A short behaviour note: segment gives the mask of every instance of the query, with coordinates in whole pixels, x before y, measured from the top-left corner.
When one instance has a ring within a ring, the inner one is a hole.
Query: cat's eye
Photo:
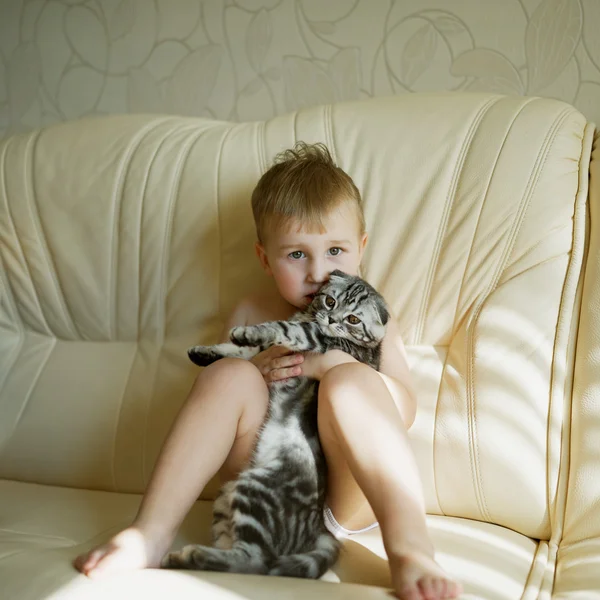
[[[347,321],[352,324],[355,325],[360,323],[361,321],[359,318],[352,314],[347,317]]]
[[[332,308],[334,307],[336,302],[334,298],[328,295],[327,295],[325,299],[325,303],[327,307]]]

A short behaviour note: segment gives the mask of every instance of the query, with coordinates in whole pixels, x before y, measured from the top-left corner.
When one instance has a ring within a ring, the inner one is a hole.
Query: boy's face
[[[355,208],[349,203],[344,203],[322,218],[324,232],[306,230],[300,222],[293,222],[285,230],[275,230],[270,233],[264,245],[257,243],[256,250],[263,267],[268,274],[273,276],[279,292],[288,303],[301,309],[307,306],[323,283],[327,281],[331,272],[338,269],[352,275],[357,275],[367,239],[366,233],[361,236]]]

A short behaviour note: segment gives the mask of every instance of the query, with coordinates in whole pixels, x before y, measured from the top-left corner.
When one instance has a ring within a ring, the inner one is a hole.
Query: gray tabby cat
[[[318,435],[317,422],[318,381],[301,376],[270,384],[269,410],[258,439],[250,465],[236,479],[225,484],[214,504],[212,530],[215,548],[198,545],[185,546],[181,551],[169,553],[163,560],[162,568],[178,568],[316,578],[320,577],[337,561],[340,544],[325,527],[323,513],[326,494],[327,470]],[[379,369],[381,346],[389,314],[384,300],[372,287],[360,278],[335,270],[305,310],[297,313],[287,320],[233,328],[230,333],[231,343],[193,347],[187,352],[194,363],[205,366],[223,357],[237,357],[247,359],[274,345],[284,346],[295,352],[326,352],[331,349],[340,349],[374,368]]]

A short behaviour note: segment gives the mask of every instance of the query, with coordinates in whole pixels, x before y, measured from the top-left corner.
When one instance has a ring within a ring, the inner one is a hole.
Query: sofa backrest
[[[566,407],[570,412],[563,424],[570,439],[566,454],[569,473],[567,485],[566,503],[560,507],[564,516],[562,526],[559,521],[553,529],[553,537],[560,542],[560,548],[550,546],[549,556],[555,555],[556,568],[552,598],[592,598],[599,589],[598,577],[600,562],[600,322],[599,318],[600,278],[600,132],[596,130],[590,166],[589,211],[589,245],[586,249],[581,309],[576,345],[577,349],[573,381],[572,403]]]
[[[253,254],[254,230],[249,203],[252,188],[275,154],[298,140],[325,142],[362,191],[369,236],[363,274],[385,294],[403,333],[419,394],[419,412],[411,434],[425,488],[428,511],[498,523],[535,538],[549,539],[558,502],[565,502],[567,437],[579,283],[584,254],[587,178],[591,136],[584,117],[571,106],[552,100],[479,94],[414,94],[306,109],[265,122],[236,124],[188,118],[125,115],[81,120],[10,138],[0,144],[0,477],[68,486],[135,492],[143,491],[163,440],[197,372],[184,352],[190,344],[215,342],[227,312],[247,289],[270,284]],[[214,481],[204,496],[214,493]]]
[[[589,205],[591,225],[589,239],[589,248],[587,253],[580,320],[578,332],[576,363],[574,373],[573,396],[571,411],[571,421],[565,424],[570,427],[571,444],[567,510],[564,533],[564,540],[567,545],[586,538],[596,546],[595,555],[599,556],[600,522],[600,322],[599,318],[600,284],[600,131],[595,136],[590,173],[590,184]],[[592,565],[583,563],[583,570],[592,569]]]

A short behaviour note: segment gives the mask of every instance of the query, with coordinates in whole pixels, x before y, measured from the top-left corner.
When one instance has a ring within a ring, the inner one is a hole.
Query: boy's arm
[[[383,342],[380,373],[402,417],[406,429],[410,428],[414,422],[416,414],[416,395],[409,367],[407,353],[401,336],[395,321],[392,317],[387,326],[386,335]]]

